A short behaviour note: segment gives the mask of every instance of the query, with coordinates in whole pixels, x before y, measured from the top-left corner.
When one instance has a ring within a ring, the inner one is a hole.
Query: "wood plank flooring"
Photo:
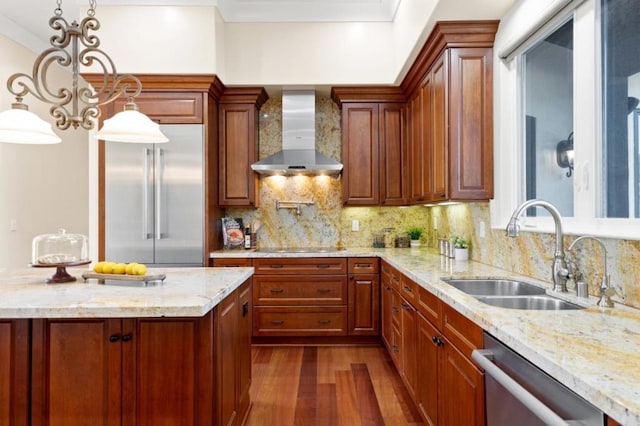
[[[282,346],[254,346],[252,350],[253,364],[251,393],[252,405],[246,424],[250,426],[291,425],[311,426],[338,425],[352,426],[387,425],[422,425],[420,417],[393,364],[385,349],[381,347]]]

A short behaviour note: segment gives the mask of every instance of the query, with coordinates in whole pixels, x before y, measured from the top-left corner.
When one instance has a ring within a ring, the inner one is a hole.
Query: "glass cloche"
[[[88,241],[86,236],[79,234],[68,234],[65,229],[59,229],[58,233],[38,235],[32,240],[32,265],[69,265],[81,263],[88,261]]]

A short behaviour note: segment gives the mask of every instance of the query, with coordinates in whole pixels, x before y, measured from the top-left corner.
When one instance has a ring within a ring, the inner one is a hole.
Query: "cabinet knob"
[[[112,344],[113,343],[117,342],[120,338],[121,337],[117,334],[115,334],[110,336],[109,335],[109,340]]]
[[[446,195],[445,193],[440,193],[440,197],[444,198]]]
[[[350,275],[349,278],[351,280],[352,280],[356,277],[354,275]]]
[[[132,335],[130,334],[126,334],[122,336],[122,340],[123,342],[127,342],[131,340],[132,340]]]

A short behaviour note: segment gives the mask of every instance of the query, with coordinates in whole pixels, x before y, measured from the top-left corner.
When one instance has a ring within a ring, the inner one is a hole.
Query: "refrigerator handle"
[[[162,200],[164,172],[164,158],[165,150],[160,148],[156,148],[155,165],[155,170],[156,174],[155,185],[155,236],[157,240],[158,240],[168,237],[162,233],[162,222],[163,214],[162,209],[163,205]]]
[[[149,177],[150,157],[152,154],[152,150],[149,148],[143,148],[143,178],[142,182],[143,186],[143,194],[142,201],[143,199],[142,212],[142,239],[148,239],[152,238],[152,230],[150,233],[148,217],[149,213],[149,188],[150,184]]]

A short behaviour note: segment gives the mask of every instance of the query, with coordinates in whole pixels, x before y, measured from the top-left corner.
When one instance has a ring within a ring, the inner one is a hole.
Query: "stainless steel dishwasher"
[[[485,371],[485,399],[487,422],[488,426],[516,425],[521,426],[546,425],[605,425],[605,416],[601,411],[512,350],[489,334],[484,332],[484,350],[473,350],[472,357]]]

